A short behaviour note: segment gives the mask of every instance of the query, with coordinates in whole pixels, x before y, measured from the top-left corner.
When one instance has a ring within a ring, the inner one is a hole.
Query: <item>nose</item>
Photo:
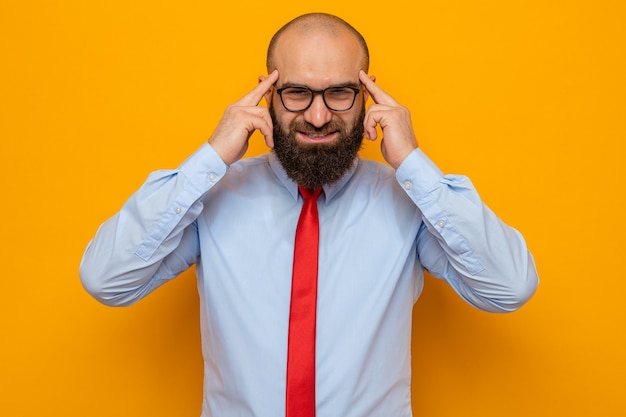
[[[324,102],[321,94],[316,94],[311,105],[303,114],[305,121],[318,128],[322,127],[332,120],[332,113],[327,107]]]

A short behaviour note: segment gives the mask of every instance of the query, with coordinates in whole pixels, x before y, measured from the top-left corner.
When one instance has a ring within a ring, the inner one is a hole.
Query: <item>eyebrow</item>
[[[342,82],[344,83],[332,84],[320,90],[328,88],[337,88],[348,87],[359,88],[361,84],[360,82]],[[278,89],[294,87],[307,88],[313,90],[317,90],[306,85],[302,84],[288,82],[279,87],[277,82],[274,86]]]

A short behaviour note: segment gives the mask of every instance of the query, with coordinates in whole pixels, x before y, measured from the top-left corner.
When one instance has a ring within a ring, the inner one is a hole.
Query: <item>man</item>
[[[200,297],[205,380],[203,416],[306,416],[411,416],[410,372],[411,310],[422,288],[424,268],[447,282],[467,302],[486,311],[505,312],[517,309],[532,296],[538,281],[533,261],[520,234],[500,221],[482,202],[467,177],[443,175],[418,147],[408,111],[380,88],[368,74],[368,49],[361,35],[343,20],[327,14],[311,14],[298,17],[278,31],[271,41],[267,59],[267,74],[249,94],[227,108],[210,140],[176,170],[155,172],[114,217],[104,223],[85,252],[80,275],[87,290],[106,305],[126,305],[134,303],[196,262]],[[295,281],[298,261],[316,259],[303,269],[317,272],[314,305],[302,309],[303,314],[314,312],[314,341],[304,341],[292,320],[300,281]],[[319,244],[294,257],[294,237],[303,204],[319,214]],[[381,151],[389,166],[356,157],[363,137],[375,141],[379,125],[382,131]],[[260,130],[272,152],[256,158],[241,160],[253,131]],[[291,362],[297,345],[314,353],[313,379]],[[321,187],[316,207],[302,201],[316,199],[308,194]],[[290,375],[304,382],[292,394]],[[365,102],[370,96],[374,103],[366,111]],[[264,97],[269,108],[257,106]]]

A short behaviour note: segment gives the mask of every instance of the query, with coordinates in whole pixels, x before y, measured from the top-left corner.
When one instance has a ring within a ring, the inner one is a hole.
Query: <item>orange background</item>
[[[259,2],[73,0],[43,1],[3,0],[0,4],[0,190],[0,253],[3,272],[0,282],[0,416],[199,416],[202,370],[194,273],[189,271],[132,308],[116,309],[101,306],[83,291],[77,273],[83,250],[99,224],[114,213],[153,169],[175,167],[209,137],[225,106],[251,89],[264,71],[265,47],[275,29],[299,13],[324,10],[343,16],[368,38],[372,56],[371,72],[385,90],[411,109],[421,147],[445,172],[469,174],[487,204],[524,234],[535,257],[542,281],[537,294],[523,309],[510,315],[489,315],[465,305],[450,288],[429,277],[414,314],[413,366],[414,410],[416,416],[614,416],[626,413],[625,387],[624,294],[624,176],[626,129],[626,8],[622,0],[326,1],[310,6],[289,1]],[[255,134],[250,153],[263,152],[262,138]],[[378,144],[369,144],[363,153],[379,159]]]

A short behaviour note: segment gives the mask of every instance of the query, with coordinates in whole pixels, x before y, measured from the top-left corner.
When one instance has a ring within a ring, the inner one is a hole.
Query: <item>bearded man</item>
[[[325,14],[306,14],[288,23],[271,39],[267,59],[268,75],[259,77],[257,86],[239,101],[229,106],[208,142],[175,170],[154,172],[114,217],[103,224],[86,250],[81,265],[81,279],[88,292],[107,305],[131,305],[192,265],[197,264],[205,374],[202,416],[372,417],[411,416],[410,365],[412,307],[422,290],[424,269],[447,282],[468,303],[487,312],[515,311],[531,297],[538,283],[534,262],[521,235],[488,210],[466,176],[444,175],[418,147],[408,110],[379,87],[368,73],[369,55],[364,38],[341,18]],[[357,155],[362,139],[377,140],[377,125],[382,130],[381,149],[387,164],[360,159]],[[258,129],[272,152],[255,158],[243,159],[251,134]],[[313,239],[300,241],[300,221]],[[264,98],[268,108],[258,105]],[[368,97],[374,102],[366,110]]]

